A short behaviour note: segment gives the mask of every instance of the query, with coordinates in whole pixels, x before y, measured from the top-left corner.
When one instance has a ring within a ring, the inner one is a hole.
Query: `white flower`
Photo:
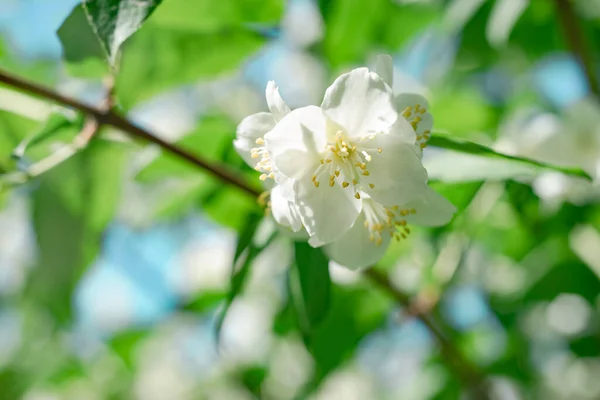
[[[252,167],[261,172],[260,178],[270,189],[268,203],[275,221],[296,231],[306,230],[312,247],[322,246],[331,259],[350,268],[361,268],[377,262],[384,254],[392,238],[400,241],[410,233],[409,224],[432,226],[446,224],[452,217],[456,209],[447,200],[427,186],[427,173],[421,163],[422,151],[429,137],[433,123],[425,98],[419,94],[404,93],[394,96],[391,90],[393,71],[390,57],[380,57],[376,69],[379,74],[361,67],[339,77],[326,92],[321,107],[311,106],[290,111],[273,82],[269,82],[266,95],[270,113],[258,113],[244,119],[237,129],[236,149]]]
[[[401,206],[385,206],[364,195],[363,208],[356,223],[338,240],[324,247],[325,253],[334,261],[351,269],[356,269],[369,266],[377,262],[385,253],[392,239],[398,240],[405,239],[410,233],[409,224],[425,226],[437,226],[446,224],[451,220],[456,210],[454,206],[442,196],[428,187],[424,193],[418,198]]]
[[[361,192],[362,208],[357,220],[342,237],[324,247],[326,253],[333,261],[352,269],[367,267],[377,262],[385,253],[392,239],[398,240],[405,239],[410,233],[409,224],[425,226],[437,226],[446,224],[451,220],[456,210],[449,201],[426,185],[419,196],[407,202],[398,197],[393,201],[378,201],[366,193]],[[401,93],[394,98],[395,106],[401,116],[394,126],[410,124],[411,128],[396,129],[393,131],[413,147],[420,158],[430,136],[434,120],[428,110],[428,104],[425,98],[419,94]],[[393,85],[393,72],[392,61],[389,56],[379,56],[375,69],[391,88]],[[314,238],[310,238],[309,243],[316,244]]]
[[[327,89],[321,107],[310,106],[294,110],[288,114],[270,131],[265,135],[266,145],[273,168],[285,179],[293,180],[294,201],[303,224],[311,238],[311,245],[318,246],[332,242],[343,236],[354,224],[361,211],[363,193],[383,204],[405,204],[420,197],[427,189],[427,174],[414,147],[416,136],[409,122],[403,118],[398,118],[391,89],[377,74],[365,68],[359,68],[341,76]]]
[[[429,105],[425,97],[418,93],[402,92],[395,96],[394,102],[397,112],[412,126],[414,133],[406,129],[396,131],[403,134],[406,141],[415,145],[418,154],[422,157],[422,150],[426,147],[426,143],[430,137],[433,124],[433,117],[428,111]],[[388,55],[378,55],[375,61],[375,71],[387,84],[390,88],[394,88],[394,75],[392,58]]]
[[[544,172],[535,179],[533,186],[539,197],[558,204],[565,200],[577,204],[581,204],[598,200],[600,193],[597,181],[600,176],[600,106],[594,99],[588,98],[576,102],[559,115],[528,110],[513,117],[500,128],[500,138],[494,147],[500,151],[566,167],[580,167],[596,181],[592,183],[583,178],[573,177],[555,172]]]
[[[270,188],[269,197],[269,208],[274,218],[279,224],[290,228],[295,232],[303,228],[295,204],[288,199],[293,198],[292,187],[293,181],[287,180],[284,176],[278,177],[279,184],[275,185],[270,179],[274,179],[276,173],[273,169],[268,151],[265,146],[264,135],[275,127],[277,123],[291,111],[280,95],[278,87],[273,81],[269,81],[266,88],[266,99],[270,113],[262,112],[251,115],[243,119],[238,126],[234,146],[239,155],[252,167],[262,173],[260,178]]]
[[[271,167],[268,153],[264,145],[264,138],[265,134],[275,127],[277,123],[291,111],[281,96],[278,88],[274,81],[269,81],[266,88],[266,98],[268,107],[270,112],[262,112],[251,115],[243,119],[238,126],[234,142],[234,146],[239,155],[252,167],[263,173],[260,180],[266,180],[271,173]]]

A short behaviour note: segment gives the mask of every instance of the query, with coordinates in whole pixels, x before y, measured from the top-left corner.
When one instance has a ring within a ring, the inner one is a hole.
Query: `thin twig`
[[[440,348],[442,355],[453,368],[461,380],[469,387],[474,390],[478,399],[487,399],[486,390],[483,389],[484,381],[484,376],[467,360],[462,355],[455,347],[428,314],[422,313],[413,313],[412,315],[420,320],[434,336]],[[392,285],[387,276],[376,269],[370,268],[363,273],[371,281],[381,288],[399,303],[408,308],[412,307],[412,303],[410,297],[400,291]]]
[[[85,104],[81,102],[48,89],[34,83],[29,82],[0,70],[0,82],[10,86],[38,96],[44,97],[57,103],[70,107],[95,118],[99,125],[109,125],[119,129],[130,135],[155,144],[167,151],[210,173],[216,177],[237,187],[249,194],[255,197],[260,194],[260,190],[250,185],[240,176],[221,165],[216,165],[175,145],[167,142],[161,139],[142,128],[135,125],[116,113],[112,108],[105,111]]]
[[[105,105],[105,109],[99,109],[84,104],[74,99],[66,97],[55,92],[0,71],[0,81],[15,88],[46,98],[84,113],[95,123],[95,130],[103,125],[110,125],[121,130],[127,134],[153,143],[200,168],[256,197],[260,195],[260,190],[249,185],[241,178],[222,166],[216,166],[201,158],[174,145],[164,141],[145,130],[133,124],[115,112],[110,102]],[[415,316],[425,324],[440,345],[442,354],[468,386],[472,388],[482,387],[483,377],[475,368],[464,359],[452,343],[426,313],[415,312]],[[410,307],[411,303],[410,298],[404,293],[393,287],[387,276],[371,268],[364,274],[371,280],[401,304]],[[95,133],[84,129],[81,134],[87,138],[91,138]],[[476,395],[478,399],[486,399],[487,395],[483,391]],[[46,166],[51,163],[47,162]]]
[[[562,26],[562,29],[571,52],[580,64],[589,86],[591,92],[596,96],[600,96],[600,92],[598,78],[594,66],[594,61],[588,44],[580,26],[580,22],[574,10],[570,0],[554,0],[555,2],[558,18]]]

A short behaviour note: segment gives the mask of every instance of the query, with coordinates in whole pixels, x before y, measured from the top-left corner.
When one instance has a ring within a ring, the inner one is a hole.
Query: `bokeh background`
[[[99,139],[74,156],[32,180],[0,191],[0,398],[32,400],[169,399],[306,399],[325,400],[404,399],[408,400],[481,398],[458,373],[425,325],[362,274],[330,263],[332,289],[324,322],[307,330],[300,317],[290,281],[294,250],[289,236],[279,236],[254,260],[244,286],[227,311],[220,329],[238,235],[257,206],[254,200],[152,146],[133,141],[115,130],[104,129]],[[115,93],[117,111],[164,139],[242,171],[249,180],[257,179],[231,148],[236,125],[244,116],[266,109],[263,91],[268,80],[276,80],[286,101],[293,107],[320,103],[324,91],[339,73],[373,62],[375,55],[388,52],[394,59],[395,91],[420,92],[429,98],[436,129],[507,153],[596,172],[600,163],[600,109],[596,101],[600,26],[600,2],[595,0],[219,0],[164,0],[145,24],[123,47]],[[424,160],[434,186],[460,209],[451,225],[434,229],[415,228],[409,240],[393,245],[378,267],[398,290],[410,296],[418,312],[433,316],[453,346],[486,380],[485,390],[492,399],[600,399],[600,207],[600,190],[589,181],[534,166],[429,147]],[[64,43],[79,43],[80,48],[63,47],[57,31],[79,2],[75,0],[0,0],[0,65],[2,69],[93,105],[103,100],[106,68],[100,59],[82,57],[87,45],[78,35],[82,28],[65,24],[60,31]],[[71,142],[84,122],[74,111],[0,86],[0,172],[22,171]],[[25,139],[27,151],[12,154]]]

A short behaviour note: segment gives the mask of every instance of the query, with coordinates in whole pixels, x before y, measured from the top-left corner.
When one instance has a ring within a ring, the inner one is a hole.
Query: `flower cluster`
[[[260,178],[265,184],[269,198],[268,205],[275,220],[295,232],[305,230],[313,247],[322,247],[331,259],[350,268],[360,268],[370,265],[382,257],[392,239],[403,240],[410,234],[409,224],[431,226],[447,224],[455,212],[453,205],[427,185],[427,173],[421,162],[422,151],[426,146],[433,123],[425,98],[416,94],[401,94],[394,96],[392,89],[392,65],[390,56],[380,56],[374,72],[364,67],[339,76],[326,91],[321,107],[309,106],[292,110],[284,102],[274,82],[269,82],[266,91],[269,113],[263,112],[246,117],[238,127],[234,146],[247,163],[261,173]]]

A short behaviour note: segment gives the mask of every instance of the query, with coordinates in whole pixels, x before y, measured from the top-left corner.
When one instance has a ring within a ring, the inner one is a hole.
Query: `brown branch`
[[[102,125],[109,125],[119,129],[125,133],[152,143],[200,168],[229,183],[257,198],[261,191],[249,185],[241,178],[222,166],[217,166],[173,144],[166,142],[132,123],[116,113],[112,106],[112,100],[107,101],[102,108],[95,108],[40,86],[7,74],[0,70],[0,81],[10,86],[45,98],[77,110],[88,115],[91,121],[95,122],[96,129]],[[393,287],[387,276],[371,268],[364,273],[369,279],[401,304],[407,306],[410,311],[426,325],[439,344],[442,354],[450,365],[456,370],[457,374],[468,386],[476,391],[476,399],[488,399],[486,392],[483,388],[484,377],[464,358],[429,315],[413,308],[409,297],[397,289]],[[94,136],[93,131],[88,137]]]
[[[595,69],[591,51],[584,35],[580,27],[580,23],[570,0],[554,0],[558,17],[570,51],[579,63],[584,73],[591,92],[596,96],[600,96],[600,92],[598,80]]]
[[[85,104],[69,97],[65,96],[36,84],[28,82],[19,78],[6,73],[0,70],[0,82],[12,87],[16,88],[35,95],[40,96],[84,113],[96,119],[99,125],[109,125],[119,129],[131,136],[136,137],[155,144],[167,151],[210,173],[216,177],[237,187],[249,194],[255,197],[260,194],[260,190],[250,185],[238,175],[221,165],[214,165],[198,155],[193,154],[177,146],[167,142],[154,135],[142,128],[135,125],[116,113],[112,108],[105,111]]]
[[[441,354],[445,359],[447,363],[453,367],[458,377],[472,390],[477,399],[485,399],[489,398],[486,391],[484,376],[467,360],[461,354],[433,320],[429,314],[423,313],[417,313],[414,309],[410,315],[417,318],[425,325],[435,338],[441,350]],[[365,276],[383,290],[400,304],[411,310],[414,306],[409,296],[395,288],[391,283],[386,275],[374,268],[370,268],[364,272]]]

